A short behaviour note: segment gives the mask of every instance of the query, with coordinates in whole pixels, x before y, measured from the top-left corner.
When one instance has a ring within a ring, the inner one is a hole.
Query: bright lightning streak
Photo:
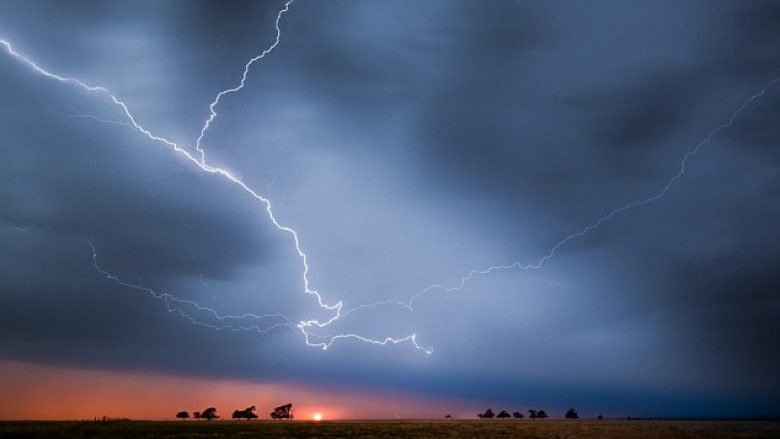
[[[410,342],[417,349],[429,354],[433,351],[425,348],[417,343],[415,334],[400,338],[373,339],[352,333],[329,336],[327,341],[315,342],[311,340],[310,330],[314,328],[323,328],[340,319],[343,305],[341,301],[333,305],[326,304],[319,291],[311,288],[308,276],[310,270],[306,254],[302,249],[298,233],[290,227],[281,224],[275,217],[270,200],[260,195],[241,180],[224,169],[207,164],[202,149],[200,160],[176,143],[165,138],[154,134],[140,124],[132,114],[127,104],[116,96],[105,87],[89,85],[78,79],[60,76],[45,69],[29,58],[16,51],[10,42],[0,38],[0,43],[11,56],[28,66],[36,73],[48,78],[76,86],[86,91],[103,94],[121,109],[128,121],[130,127],[149,139],[163,144],[184,157],[205,172],[219,175],[236,185],[263,205],[266,212],[274,227],[292,237],[295,248],[303,267],[302,280],[304,293],[315,297],[321,309],[334,312],[333,316],[324,322],[315,319],[300,321],[296,326],[304,336],[306,345],[326,350],[338,339],[353,339],[373,344],[382,345]],[[249,69],[254,62],[261,59],[277,45],[281,32],[277,32],[277,42],[247,63],[239,86],[219,93],[210,106],[211,114],[201,132],[200,140],[216,116],[214,108],[219,101],[220,97],[243,88]],[[277,15],[276,28],[279,29],[279,20],[288,9],[293,0],[289,0]],[[145,287],[130,284],[125,286],[145,289]],[[148,292],[156,297],[160,293],[155,293],[150,290]],[[118,280],[112,275],[112,279]]]
[[[397,344],[407,342],[412,343],[416,349],[423,351],[425,354],[429,355],[433,353],[433,348],[425,348],[419,345],[416,339],[416,333],[402,338],[397,338],[387,337],[384,339],[374,339],[365,337],[355,334],[341,334],[324,336],[320,335],[305,333],[307,344],[311,346],[318,346],[325,350],[329,348],[337,339],[353,339],[372,344],[384,346],[391,344]],[[324,342],[312,343],[310,341],[310,337],[328,339]],[[347,313],[341,315],[342,318]]]
[[[205,160],[205,152],[202,148],[202,142],[211,124],[218,115],[216,111],[216,107],[220,102],[221,98],[226,95],[239,91],[244,87],[251,66],[257,61],[261,60],[275,48],[280,42],[281,36],[280,21],[283,15],[289,11],[289,7],[295,0],[288,0],[277,14],[275,22],[276,35],[275,40],[272,44],[258,55],[250,59],[245,65],[239,85],[222,91],[217,94],[209,106],[210,115],[202,127],[199,136],[196,141],[196,149],[200,154],[202,164]]]
[[[280,313],[261,315],[250,313],[239,315],[222,315],[212,308],[201,305],[194,301],[180,298],[168,293],[160,293],[148,287],[123,281],[117,276],[103,269],[98,263],[97,251],[93,243],[88,241],[89,246],[92,252],[92,258],[95,270],[109,280],[120,286],[146,293],[155,299],[163,301],[166,305],[168,312],[177,313],[194,324],[216,330],[249,331],[255,331],[261,333],[266,333],[281,327],[294,328],[292,321],[286,316]],[[277,322],[270,326],[261,329],[258,323],[247,325],[225,324],[217,325],[211,324],[198,320],[180,307],[184,305],[189,306],[199,311],[212,315],[218,321],[234,321],[255,320],[259,322],[268,319],[280,319],[284,322]],[[177,306],[172,305],[171,303],[177,304]]]

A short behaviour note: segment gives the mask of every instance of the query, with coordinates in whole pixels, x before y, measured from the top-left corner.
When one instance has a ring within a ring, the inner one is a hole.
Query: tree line
[[[293,407],[292,402],[284,405],[276,407],[274,409],[269,415],[271,419],[284,419],[289,420],[293,419]],[[213,407],[209,407],[202,411],[196,411],[192,413],[192,418],[198,419],[212,420],[222,418],[217,413],[217,408]],[[249,420],[258,418],[258,416],[255,412],[257,407],[253,406],[240,410],[234,410],[232,414],[232,419],[245,419]],[[176,418],[183,420],[189,419],[191,414],[187,411],[181,411],[176,414]]]
[[[508,411],[504,410],[500,411],[497,415],[490,407],[483,413],[476,414],[481,419],[506,419],[510,418],[521,419],[525,417],[521,412],[515,411],[510,414]],[[528,412],[529,413],[528,418],[533,419],[544,419],[549,417],[545,410],[535,409],[529,409]],[[565,413],[564,417],[567,419],[578,419],[579,415],[575,408],[569,408]],[[444,417],[451,420],[452,416],[449,414]],[[603,419],[603,416],[599,415],[597,419]]]

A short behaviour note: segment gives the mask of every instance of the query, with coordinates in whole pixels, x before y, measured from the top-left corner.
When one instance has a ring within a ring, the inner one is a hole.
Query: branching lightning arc
[[[688,162],[719,133],[733,125],[740,114],[751,104],[764,95],[776,84],[780,82],[780,78],[775,78],[770,81],[760,90],[743,101],[735,110],[726,121],[712,130],[698,143],[684,154],[681,159],[678,171],[652,196],[625,204],[610,211],[592,223],[575,232],[568,235],[556,242],[545,255],[531,263],[525,264],[517,261],[509,264],[492,266],[482,269],[473,269],[451,286],[439,283],[433,284],[413,294],[410,298],[396,297],[369,304],[364,304],[348,309],[342,313],[342,317],[346,316],[364,309],[390,305],[395,305],[405,308],[409,311],[414,311],[414,302],[422,296],[437,291],[449,293],[460,291],[465,287],[467,283],[476,277],[490,274],[497,271],[512,270],[530,271],[540,269],[555,256],[559,249],[571,241],[575,240],[595,230],[618,215],[633,209],[662,199],[685,173],[687,169]]]
[[[542,268],[564,245],[593,231],[624,212],[662,199],[685,173],[689,160],[722,131],[730,127],[747,107],[766,93],[780,78],[773,79],[756,93],[747,98],[731,115],[728,120],[711,131],[697,144],[683,155],[677,172],[652,196],[635,201],[614,209],[590,224],[556,242],[544,256],[529,265],[518,262],[471,270],[453,285],[433,284],[415,293],[407,300],[397,297],[371,304],[361,305],[342,312],[343,303],[327,304],[318,290],[312,288],[309,279],[310,270],[307,255],[302,249],[298,233],[291,227],[281,224],[275,217],[271,202],[228,171],[207,163],[203,143],[207,132],[218,115],[216,108],[225,96],[239,91],[244,87],[252,65],[261,60],[279,45],[281,38],[280,21],[289,10],[294,0],[288,0],[277,14],[275,23],[276,37],[273,43],[246,63],[239,83],[234,87],[220,91],[209,105],[209,115],[202,127],[194,145],[195,153],[190,152],[176,143],[153,133],[140,124],[130,110],[127,104],[105,87],[89,85],[78,79],[58,75],[45,69],[28,57],[16,51],[10,42],[0,38],[0,43],[9,55],[29,67],[32,71],[49,79],[76,86],[87,92],[100,94],[106,97],[121,110],[127,122],[106,121],[91,115],[78,115],[74,117],[87,117],[103,122],[125,125],[152,141],[162,144],[185,158],[203,172],[219,175],[239,188],[260,203],[275,228],[291,237],[302,266],[301,280],[304,293],[315,297],[320,308],[332,314],[327,320],[303,320],[296,324],[284,314],[259,315],[250,313],[239,315],[220,314],[212,308],[140,285],[126,282],[101,267],[98,263],[97,251],[93,243],[89,241],[95,270],[107,279],[120,286],[142,292],[164,302],[169,312],[177,313],[194,324],[218,330],[249,331],[266,332],[281,327],[297,328],[303,336],[306,345],[327,349],[338,339],[353,339],[372,344],[383,345],[409,342],[417,349],[429,354],[433,351],[418,344],[416,334],[398,338],[375,339],[352,333],[323,336],[315,334],[311,330],[324,328],[343,317],[363,309],[387,305],[398,305],[413,311],[414,302],[423,295],[434,291],[453,292],[463,289],[468,282],[476,277],[504,270],[534,270]],[[217,322],[212,324],[193,314],[199,313]],[[271,321],[264,326],[260,324],[266,320]]]
[[[93,243],[88,241],[89,246],[92,252],[92,258],[95,270],[109,280],[120,286],[146,293],[155,299],[163,301],[169,312],[178,314],[195,325],[217,330],[248,331],[254,331],[262,333],[266,333],[280,327],[294,328],[293,323],[288,317],[280,313],[261,315],[250,313],[239,315],[223,315],[212,308],[201,305],[194,301],[180,298],[168,293],[155,291],[156,290],[140,285],[126,282],[115,275],[103,269],[98,263],[97,251]],[[237,323],[228,323],[212,324],[193,316],[192,311],[188,312],[184,310],[183,305],[210,316],[221,322],[230,322],[234,321]],[[261,327],[259,323],[267,319],[273,322],[270,326]],[[257,322],[252,324],[243,324],[239,322],[253,320]]]
[[[515,269],[525,271],[540,269],[546,263],[555,256],[556,252],[566,244],[595,230],[615,217],[630,210],[662,199],[686,172],[688,163],[702,148],[712,141],[716,135],[733,125],[738,117],[748,106],[768,92],[776,83],[780,82],[780,78],[775,78],[770,81],[760,90],[743,101],[735,110],[726,121],[712,130],[698,143],[684,154],[681,159],[678,170],[660,189],[655,195],[625,204],[610,211],[592,223],[573,233],[566,236],[554,244],[546,254],[534,262],[529,264],[514,262],[510,264],[491,266],[485,269],[471,270],[454,285],[433,284],[414,294],[408,301],[404,301],[399,298],[389,299],[372,305],[362,305],[362,307],[371,307],[380,304],[396,304],[412,310],[415,299],[429,292],[437,290],[448,292],[453,292],[463,289],[467,282],[478,276],[485,275],[498,271]],[[353,312],[356,308],[345,311],[344,315]]]
[[[280,22],[294,0],[288,0],[277,14],[275,24],[277,32],[274,43],[247,63],[239,85],[233,88],[221,91],[209,105],[210,115],[202,128],[201,133],[196,142],[197,157],[176,143],[164,137],[154,134],[139,123],[127,104],[105,87],[90,85],[76,78],[66,77],[50,72],[28,57],[16,51],[11,43],[4,39],[0,39],[0,45],[4,46],[8,54],[29,67],[36,73],[50,79],[76,86],[87,92],[98,93],[105,96],[122,111],[130,127],[150,140],[163,144],[182,156],[206,173],[217,174],[234,184],[251,196],[262,205],[269,219],[275,228],[291,237],[303,267],[302,278],[304,293],[315,297],[320,308],[333,313],[325,322],[315,319],[301,321],[295,325],[303,335],[306,345],[327,349],[338,339],[353,339],[373,344],[384,345],[408,342],[413,344],[415,348],[429,354],[433,351],[418,345],[415,333],[401,338],[387,337],[379,340],[353,333],[340,334],[323,337],[311,333],[312,328],[323,328],[340,319],[343,303],[340,301],[332,305],[326,303],[319,291],[311,288],[308,274],[310,270],[306,253],[302,249],[298,233],[291,227],[281,224],[275,217],[271,202],[228,171],[208,164],[201,143],[209,127],[217,115],[215,108],[223,96],[238,91],[243,88],[251,65],[272,51],[279,43],[281,37]],[[198,310],[207,312],[221,321],[242,318],[262,319],[269,316],[259,316],[252,314],[241,316],[221,315],[212,309],[165,293],[159,293],[149,288],[124,282],[116,276],[104,270],[98,265],[95,247],[91,246],[93,253],[93,261],[98,272],[121,286],[145,292],[156,298],[165,302],[171,312],[179,313],[192,322],[215,329],[248,329],[261,331],[260,326],[212,325],[198,320],[184,311],[180,306],[188,305]],[[288,323],[277,323],[271,327],[281,326]],[[285,316],[274,315],[289,321]],[[324,339],[314,342],[313,338]]]

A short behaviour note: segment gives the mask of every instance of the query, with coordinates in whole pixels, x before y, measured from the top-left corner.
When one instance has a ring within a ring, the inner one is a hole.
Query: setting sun
[[[317,421],[321,421],[323,418],[321,413],[317,412],[312,415],[313,420]]]

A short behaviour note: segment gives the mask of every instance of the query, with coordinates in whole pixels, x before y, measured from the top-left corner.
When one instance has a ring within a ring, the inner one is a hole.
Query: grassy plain
[[[58,422],[12,421],[0,422],[0,438],[231,438],[272,438],[480,438],[579,439],[618,439],[629,438],[652,439],[696,439],[700,438],[739,439],[780,438],[780,422],[774,421],[633,421],[493,420],[420,420],[416,421],[330,421],[326,422],[284,421],[142,421]]]

